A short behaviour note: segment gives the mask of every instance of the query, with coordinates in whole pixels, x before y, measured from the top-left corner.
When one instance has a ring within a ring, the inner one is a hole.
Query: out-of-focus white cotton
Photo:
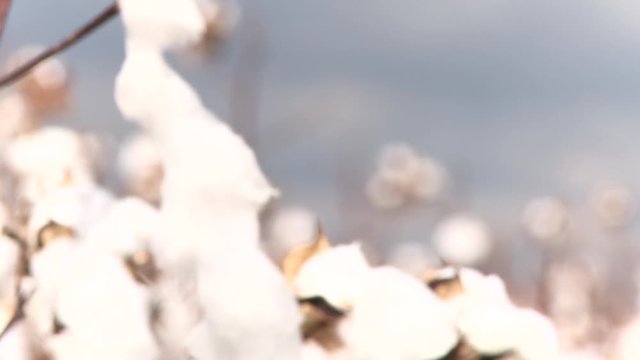
[[[472,215],[464,214],[458,214],[447,218],[437,225],[433,234],[433,242],[436,250],[443,260],[451,264],[468,266],[475,265],[486,259],[492,248],[492,241],[488,227],[482,220]]]

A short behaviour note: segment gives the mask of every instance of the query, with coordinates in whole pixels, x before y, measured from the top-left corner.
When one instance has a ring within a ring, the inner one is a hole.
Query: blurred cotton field
[[[501,1],[404,1],[282,2],[219,0],[17,1],[0,0],[0,5],[10,5],[0,47],[0,76],[16,71],[106,7],[116,19],[75,40],[74,47],[50,56],[0,91],[0,360],[258,360],[640,360],[640,277],[637,214],[640,186],[636,163],[640,84],[636,55],[640,29],[632,1],[541,1],[518,4]]]

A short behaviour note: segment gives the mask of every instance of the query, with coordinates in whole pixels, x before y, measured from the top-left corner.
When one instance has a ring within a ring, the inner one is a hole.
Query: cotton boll
[[[391,267],[381,267],[371,271],[364,281],[351,285],[363,288],[357,295],[352,309],[347,318],[340,323],[339,330],[347,348],[355,354],[354,358],[375,360],[376,359],[436,359],[444,356],[457,344],[458,340],[454,314],[448,306],[442,302],[419,281]]]
[[[466,342],[477,352],[484,355],[497,355],[505,353],[513,349],[519,341],[519,334],[522,330],[518,321],[519,310],[512,305],[492,304],[487,304],[480,308],[468,309],[461,313],[457,323],[459,329]]]
[[[9,144],[5,157],[9,167],[19,178],[22,195],[32,202],[49,192],[59,188],[71,185],[83,185],[93,182],[95,175],[93,164],[95,160],[89,156],[87,145],[81,135],[69,129],[57,127],[48,127],[37,131],[20,136]]]
[[[447,218],[437,225],[434,231],[432,240],[436,250],[446,263],[460,265],[474,265],[480,263],[489,255],[492,246],[492,242],[487,225],[481,220],[473,215],[461,214],[457,214]]]
[[[91,244],[117,256],[132,256],[138,252],[147,250],[149,248],[151,239],[155,234],[159,223],[159,211],[147,203],[139,199],[130,197],[119,200],[109,206],[105,213],[94,225],[89,228],[86,241]]]
[[[461,268],[458,273],[463,292],[460,300],[456,300],[463,309],[468,308],[481,307],[487,305],[496,305],[500,306],[507,305],[511,303],[504,283],[501,278],[495,275],[485,275],[476,270],[469,268]]]
[[[313,243],[316,239],[318,235],[319,222],[317,216],[306,208],[298,207],[286,207],[276,211],[268,225],[268,232],[266,246],[270,254],[275,258],[277,263],[280,263],[289,252],[295,248]]]
[[[519,335],[514,350],[523,360],[550,360],[557,359],[559,355],[558,335],[552,322],[545,316],[533,310],[527,309],[519,309],[516,317],[518,322],[518,327],[513,332]]]
[[[298,329],[300,319],[294,299],[282,275],[260,249],[258,213],[277,193],[262,172],[254,154],[243,139],[204,107],[198,95],[167,63],[162,54],[164,48],[197,40],[204,30],[204,23],[193,1],[161,0],[121,0],[119,4],[127,33],[125,62],[116,80],[115,101],[124,116],[141,124],[154,138],[161,152],[165,174],[162,191],[161,226],[152,250],[170,278],[196,280],[196,297],[208,329],[211,351],[219,359],[300,359],[301,346]]]
[[[408,146],[403,144],[387,145],[383,150],[379,160],[378,174],[384,181],[397,187],[407,194],[412,194],[421,199],[429,199],[437,195],[442,189],[445,175],[442,168],[433,160],[425,157],[421,157]]]
[[[299,274],[300,270],[308,260],[321,253],[331,248],[331,245],[325,235],[320,232],[314,242],[307,244],[298,246],[290,251],[282,261],[281,267],[285,279],[291,284]]]
[[[104,190],[92,184],[85,186],[77,186],[60,189],[51,192],[41,198],[34,204],[30,221],[28,227],[28,240],[32,248],[36,246],[38,232],[48,223],[52,222],[66,226],[74,230],[81,236],[85,236],[89,230],[106,212],[114,201],[112,196]]]
[[[351,309],[354,300],[357,296],[359,285],[365,280],[370,268],[358,243],[347,245],[340,245],[316,255],[304,264],[294,282],[294,290],[298,298],[303,298],[321,297],[334,307],[341,310]]]
[[[70,77],[67,68],[61,60],[55,57],[51,57],[38,65],[29,73],[21,79],[18,84],[18,88],[27,100],[29,105],[37,116],[40,116],[57,112],[66,108],[68,104],[71,84]],[[20,49],[14,54],[10,58],[7,65],[8,70],[12,70],[20,66],[45,50],[40,46],[31,46]]]
[[[393,144],[385,147],[381,153],[376,171],[373,176],[369,179],[367,187],[367,194],[374,205],[383,209],[393,209],[401,207],[411,201],[431,201],[440,195],[445,186],[447,175],[443,167],[434,160],[427,157],[421,157],[412,149],[408,146],[403,144]]]
[[[163,176],[163,168],[161,155],[159,150],[152,137],[144,133],[139,133],[129,137],[120,150],[118,160],[119,169],[124,179],[127,191],[132,194],[140,197],[154,204],[160,203],[160,188]]]
[[[118,2],[128,38],[135,38],[159,49],[182,47],[195,43],[201,39],[206,30],[206,24],[202,14],[194,0],[185,0],[181,1],[171,0],[119,0]]]
[[[436,268],[440,265],[438,257],[428,248],[424,245],[416,242],[404,242],[397,245],[391,250],[391,253],[387,261],[388,264],[415,276],[420,276],[425,273],[428,269]]]
[[[398,189],[389,184],[382,179],[374,175],[367,183],[366,192],[369,199],[375,207],[387,210],[400,208],[404,204],[405,200],[403,193]]]
[[[517,320],[518,309],[511,304],[503,281],[495,275],[486,276],[472,269],[463,268],[459,270],[458,277],[463,291],[447,301],[458,311],[457,325],[466,342],[477,352],[488,355],[498,355],[512,350],[516,344],[519,324]]]
[[[262,358],[267,359],[298,360],[301,355],[301,341],[299,333],[300,318],[293,295],[289,291],[287,285],[274,264],[257,249],[228,249],[224,257],[205,264],[199,264],[198,273],[198,292],[211,337],[216,359],[253,359]]]
[[[458,270],[452,267],[447,267],[440,269],[432,269],[428,270],[423,274],[423,278],[426,283],[440,299],[447,300],[456,297],[461,294],[464,290],[458,271]]]
[[[50,244],[33,258],[31,269],[39,287],[34,296],[42,297],[43,302],[64,326],[71,337],[68,341],[77,341],[93,351],[111,355],[123,359],[154,359],[156,355],[156,347],[148,323],[149,312],[147,292],[133,281],[120,261],[110,255],[102,253],[88,246],[71,239],[62,239]]]
[[[216,49],[220,44],[233,30],[239,20],[240,15],[240,11],[236,3],[232,1],[206,0],[197,0],[198,7],[206,23],[206,29],[203,37],[196,45],[195,50],[199,56],[203,56],[211,51]]]
[[[568,208],[561,200],[551,197],[542,197],[530,201],[525,208],[522,217],[522,224],[529,235],[535,240],[546,246],[554,246],[558,245],[565,240],[570,221],[569,216]]]
[[[627,224],[631,217],[632,213],[632,197],[629,189],[621,185],[613,183],[602,183],[597,185],[593,192],[591,201],[593,210],[602,226],[609,228],[615,228]]]

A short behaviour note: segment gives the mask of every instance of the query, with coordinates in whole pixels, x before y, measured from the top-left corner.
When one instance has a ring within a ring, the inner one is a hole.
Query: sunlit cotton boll
[[[612,183],[603,183],[596,186],[591,196],[591,203],[594,212],[601,225],[607,228],[614,228],[626,225],[629,221],[633,211],[632,196],[628,188],[618,184]]]
[[[307,209],[302,207],[285,207],[276,211],[268,225],[268,229],[266,247],[268,251],[277,263],[281,263],[283,258],[293,249],[297,247],[310,244],[314,242],[318,236],[319,226],[318,218],[314,213]]]
[[[521,359],[532,360],[556,359],[558,348],[558,336],[550,320],[544,316],[532,310],[518,307],[513,304],[508,296],[504,282],[495,275],[484,275],[473,269],[462,268],[458,274],[463,291],[447,301],[456,309],[458,318],[457,323],[462,336],[473,349],[484,355],[497,355],[514,351]]]
[[[380,154],[376,171],[369,180],[366,191],[371,202],[377,207],[384,209],[395,209],[412,202],[430,201],[438,197],[445,187],[447,175],[443,167],[433,159],[421,156],[408,146],[403,144],[387,145]]]
[[[553,197],[542,197],[533,200],[528,203],[525,208],[522,215],[522,224],[527,233],[535,240],[546,246],[554,246],[558,245],[565,240],[570,221],[568,208],[563,201]]]
[[[21,92],[25,97],[35,113],[39,116],[57,112],[65,109],[68,105],[71,81],[67,68],[61,60],[55,57],[52,57],[39,64],[35,68],[19,81],[18,86]],[[42,52],[44,48],[36,46],[22,48],[12,55],[8,62],[7,69],[14,69],[31,59]]]
[[[437,359],[447,354],[457,343],[459,339],[455,324],[455,315],[451,308],[441,301],[420,281],[391,267],[379,267],[372,270],[362,282],[351,285],[362,289],[357,293],[352,310],[339,326],[339,332],[349,350],[354,353],[354,358],[374,360],[399,359],[417,360],[428,359]]]
[[[392,248],[387,261],[388,264],[415,276],[420,276],[425,273],[425,271],[439,267],[441,265],[437,255],[425,245],[418,242],[408,241],[396,245]]]
[[[456,214],[445,219],[437,225],[433,233],[432,241],[437,252],[446,263],[457,265],[474,265],[479,263],[486,259],[490,252],[492,247],[492,240],[489,229],[485,222],[475,216],[468,214]]]

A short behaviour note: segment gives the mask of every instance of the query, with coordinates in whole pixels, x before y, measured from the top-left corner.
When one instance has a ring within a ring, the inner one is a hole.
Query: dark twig
[[[0,37],[1,39],[4,32],[4,29],[6,24],[7,18],[12,2],[11,0],[0,0]]]
[[[40,63],[52,56],[68,48],[83,38],[118,14],[119,10],[117,3],[113,3],[91,20],[59,43],[47,49],[37,56],[1,77],[0,78],[0,87],[6,86],[16,81],[25,75]]]

